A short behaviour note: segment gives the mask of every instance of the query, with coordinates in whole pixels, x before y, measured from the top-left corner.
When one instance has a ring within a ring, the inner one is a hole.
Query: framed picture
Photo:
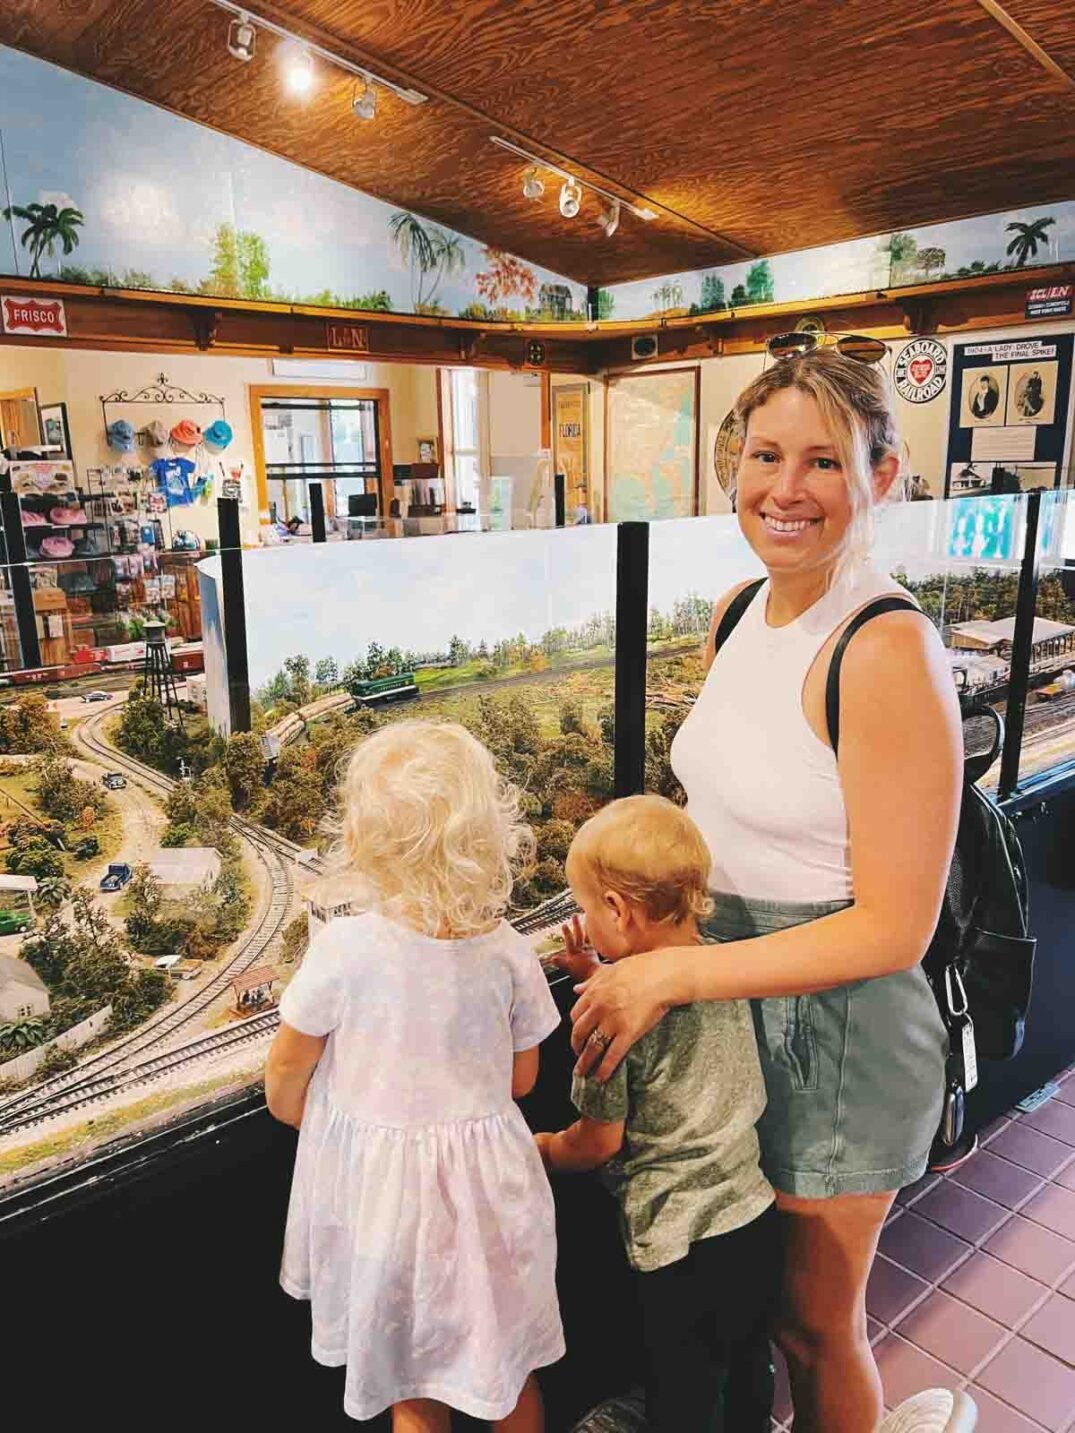
[[[40,407],[40,423],[43,449],[62,458],[71,458],[71,447],[66,404],[61,402]]]
[[[438,452],[438,443],[436,437],[422,437],[416,439],[418,454],[417,461],[421,463],[439,463]]]
[[[589,386],[585,383],[552,387],[554,415],[553,438],[554,471],[565,476],[565,506],[575,522],[586,521],[591,509],[588,440],[588,418]]]

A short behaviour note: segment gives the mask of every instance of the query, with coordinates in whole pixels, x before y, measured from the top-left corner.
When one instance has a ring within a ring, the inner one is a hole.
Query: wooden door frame
[[[247,385],[258,504],[259,526],[269,522],[269,500],[261,408],[262,399],[316,398],[376,401],[380,456],[381,477],[378,486],[378,500],[382,517],[387,517],[389,497],[393,489],[390,393],[389,388],[370,388],[322,384],[275,383]]]

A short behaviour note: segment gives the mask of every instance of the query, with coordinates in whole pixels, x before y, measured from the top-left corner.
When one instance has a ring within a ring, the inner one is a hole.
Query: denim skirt
[[[758,1127],[764,1172],[777,1190],[805,1198],[825,1198],[844,1194],[895,1191],[922,1176],[941,1115],[948,1037],[921,965],[911,969],[815,993],[754,1000],[752,1007],[768,1103]],[[815,920],[846,908],[851,902],[790,903],[751,899],[714,892],[715,908],[703,927],[706,939],[715,942],[744,941]]]

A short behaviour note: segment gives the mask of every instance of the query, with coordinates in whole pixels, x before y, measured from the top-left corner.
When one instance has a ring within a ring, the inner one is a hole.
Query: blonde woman
[[[957,828],[962,748],[958,706],[943,647],[929,621],[913,611],[888,612],[862,627],[848,645],[841,673],[839,757],[828,742],[825,680],[835,643],[852,616],[877,596],[902,590],[869,562],[871,513],[898,480],[898,440],[885,377],[866,364],[823,350],[773,364],[739,398],[744,444],[738,475],[738,522],[769,576],[718,653],[714,635],[735,591],[714,609],[706,684],[672,747],[672,763],[713,856],[714,911],[707,934],[722,945],[652,953],[596,972],[572,1013],[580,1068],[607,1079],[630,1047],[672,1007],[700,1000],[752,999],[769,1105],[759,1127],[763,1163],[784,1217],[788,1268],[777,1337],[790,1367],[797,1433],[872,1433],[881,1419],[881,1386],[866,1334],[865,1287],[882,1225],[898,1189],[922,1175],[941,1111],[946,1034],[920,964],[936,924]]]
[[[360,915],[336,920],[315,939],[281,1002],[281,1027],[270,1052],[265,1091],[273,1115],[301,1129],[280,1280],[289,1294],[312,1301],[313,1357],[329,1365],[346,1365],[345,1412],[363,1421],[391,1406],[393,1433],[447,1433],[453,1407],[508,1433],[541,1433],[544,1415],[533,1370],[561,1358],[564,1346],[555,1288],[555,1230],[552,1200],[540,1157],[514,1099],[530,1091],[538,1072],[538,1047],[560,1018],[539,964],[528,945],[501,918],[511,891],[513,863],[533,841],[519,819],[516,793],[498,779],[490,754],[460,726],[409,721],[382,728],[356,749],[342,787],[341,854],[367,909]]]

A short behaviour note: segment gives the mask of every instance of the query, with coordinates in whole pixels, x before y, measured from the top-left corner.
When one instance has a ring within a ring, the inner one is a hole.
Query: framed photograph
[[[586,520],[581,513],[590,513],[590,485],[588,439],[588,383],[556,386],[552,389],[554,416],[552,437],[553,441],[554,471],[563,474],[565,479],[565,500],[568,513],[575,515],[574,521]]]
[[[1009,371],[1006,365],[970,368],[964,371],[960,427],[1000,426],[1004,424]]]
[[[40,424],[43,448],[49,452],[63,458],[71,458],[71,447],[66,403],[61,402],[40,406]]]
[[[439,463],[437,437],[421,437],[416,439],[418,454],[417,461],[421,463]]]
[[[1012,425],[1030,424],[1041,425],[1053,424],[1055,419],[1058,364],[1055,360],[1037,363],[1032,362],[1010,365],[1007,424]]]

